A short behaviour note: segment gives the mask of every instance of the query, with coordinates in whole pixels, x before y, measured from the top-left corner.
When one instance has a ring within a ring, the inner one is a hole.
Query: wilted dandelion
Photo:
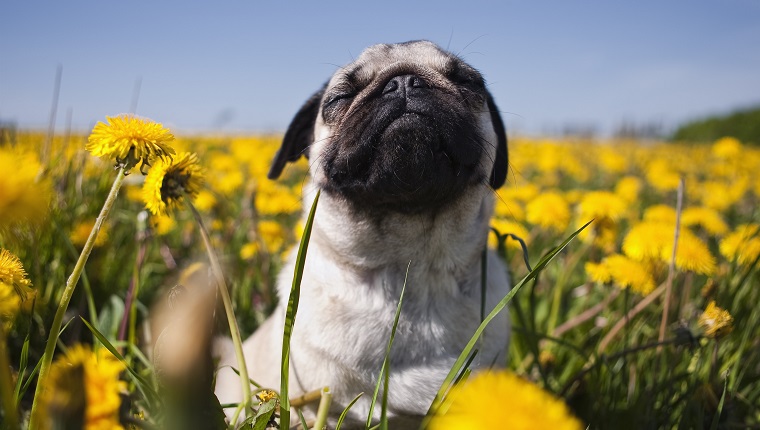
[[[704,331],[705,336],[718,339],[723,337],[733,330],[733,318],[728,311],[721,308],[716,305],[715,301],[710,301],[706,309],[700,316],[698,320],[698,324]]]
[[[447,409],[432,419],[429,428],[433,430],[469,430],[492,429],[527,430],[542,429],[565,430],[579,430],[583,428],[581,422],[571,414],[566,404],[532,383],[506,371],[490,371],[477,374],[454,387],[447,398],[452,402]]]
[[[127,114],[113,117],[107,117],[107,123],[98,122],[89,137],[85,147],[92,155],[106,159],[115,161],[117,166],[123,166],[127,172],[140,163],[142,171],[151,164],[155,158],[162,159],[170,158],[176,151],[168,144],[174,140],[174,136],[159,123]]]
[[[564,231],[567,227],[569,223],[571,215],[569,206],[561,194],[552,191],[548,191],[540,194],[535,198],[529,202],[526,208],[526,220],[530,223],[538,226],[544,229],[553,231],[558,233]]]
[[[151,169],[146,178],[143,188],[143,198],[147,209],[154,215],[165,214],[169,211],[179,207],[186,198],[194,198],[203,187],[204,175],[196,154],[184,152],[170,160],[161,160]]]
[[[629,288],[635,292],[645,296],[654,290],[654,281],[650,270],[644,264],[630,259],[625,256],[619,254],[615,254],[606,257],[599,263],[586,263],[585,269],[591,279],[596,282],[601,283],[607,283],[611,282],[623,288]]]
[[[102,348],[94,352],[87,346],[77,344],[69,348],[65,355],[56,360],[51,367],[49,379],[41,398],[42,406],[40,410],[44,417],[41,421],[44,428],[75,428],[77,424],[84,429],[122,429],[118,415],[121,402],[120,393],[126,390],[127,384],[119,379],[120,374],[126,367],[107,350]]]

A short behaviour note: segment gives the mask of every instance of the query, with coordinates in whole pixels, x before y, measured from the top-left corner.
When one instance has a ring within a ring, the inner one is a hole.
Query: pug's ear
[[[268,178],[273,180],[278,178],[281,174],[285,166],[289,162],[295,162],[302,156],[308,157],[308,148],[313,142],[314,136],[314,128],[319,110],[321,100],[327,86],[327,82],[323,87],[311,96],[298,111],[289,125],[284,136],[282,144],[275,157],[268,173]]]
[[[505,126],[498,109],[493,99],[492,95],[488,92],[487,97],[487,104],[491,117],[492,124],[497,138],[497,145],[493,168],[490,179],[490,184],[493,189],[498,189],[505,183],[508,170],[508,158],[507,139]]]

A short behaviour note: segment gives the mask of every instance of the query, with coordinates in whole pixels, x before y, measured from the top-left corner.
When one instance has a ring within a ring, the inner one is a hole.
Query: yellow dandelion
[[[263,220],[258,223],[258,232],[265,245],[267,250],[270,254],[274,254],[281,250],[285,242],[285,236],[286,232],[280,223],[269,220]]]
[[[752,224],[740,224],[734,231],[721,240],[719,248],[722,255],[730,261],[735,261],[741,265],[745,265],[753,263],[760,255],[760,224]]]
[[[668,263],[672,257],[675,229],[675,223],[655,222],[645,221],[634,226],[624,238],[622,248],[625,255],[637,261],[657,261]],[[679,233],[679,242],[675,262],[677,268],[707,275],[714,273],[716,269],[716,263],[706,244],[702,241],[687,228],[683,227]]]
[[[198,210],[202,212],[207,212],[211,210],[216,206],[217,202],[215,195],[211,192],[207,190],[201,190],[194,199],[193,203]]]
[[[623,255],[618,254],[614,254],[604,258],[600,263],[586,263],[585,268],[587,273],[592,280],[599,283],[613,283],[622,288],[629,288],[635,292],[645,296],[654,290],[654,281],[649,269],[645,265],[640,262],[632,260]]]
[[[652,260],[658,260],[663,253],[663,250],[667,244],[672,244],[674,236],[674,226],[668,223],[652,222],[642,222],[632,227],[625,237],[623,241],[622,249],[625,255],[637,261]]]
[[[156,235],[163,236],[169,233],[174,230],[176,224],[175,219],[167,215],[160,214],[156,215],[150,215],[150,225]]]
[[[579,204],[580,220],[584,223],[592,219],[600,219],[604,218],[615,222],[622,218],[626,213],[628,205],[625,200],[613,193],[608,191],[593,191],[586,193]]]
[[[744,195],[749,189],[749,183],[747,179],[742,178],[731,181],[721,180],[706,181],[701,184],[698,189],[699,198],[703,206],[722,212],[725,211],[742,199]]]
[[[95,224],[95,220],[93,218],[92,220],[79,222],[74,227],[70,235],[70,239],[75,246],[82,247],[86,242]],[[104,245],[108,240],[108,229],[106,224],[103,224],[95,240],[94,244],[95,248]]]
[[[174,140],[174,136],[161,124],[129,114],[112,117],[107,117],[107,124],[99,121],[94,127],[85,147],[92,155],[105,159],[115,161],[117,166],[124,166],[127,171],[141,163],[141,170],[150,165],[157,158],[163,160],[170,158],[176,152],[169,144]]]
[[[12,320],[19,311],[21,301],[19,295],[14,290],[12,286],[4,283],[5,282],[0,282],[0,325],[4,319]]]
[[[47,416],[42,422],[50,428],[54,428],[58,425],[77,423],[79,427],[89,430],[112,429],[122,429],[119,419],[119,410],[121,403],[120,393],[127,390],[126,382],[119,380],[119,375],[125,370],[125,366],[103,347],[94,353],[89,346],[77,344],[68,349],[65,355],[56,360],[51,367],[48,381],[41,399],[43,406],[40,411]]]
[[[522,224],[515,222],[499,218],[493,218],[491,221],[491,227],[498,231],[501,235],[512,234],[526,241],[528,241],[530,235],[527,229]],[[496,249],[498,246],[498,239],[493,232],[489,232],[488,241],[489,247]],[[521,249],[521,246],[518,241],[509,238],[505,240],[507,248],[516,249]]]
[[[255,199],[255,206],[258,213],[262,215],[272,215],[297,213],[301,211],[301,201],[298,195],[289,187],[266,180],[260,182],[256,190]]]
[[[430,421],[430,430],[469,430],[492,429],[528,430],[541,429],[566,430],[580,430],[584,428],[581,422],[573,416],[565,403],[534,384],[507,371],[489,371],[476,374],[453,388],[448,397],[450,405]]]
[[[700,226],[708,233],[715,236],[725,234],[728,230],[728,226],[720,214],[720,213],[713,209],[706,207],[691,207],[685,209],[681,216],[681,220],[682,224],[689,227]]]
[[[240,250],[239,255],[241,259],[246,260],[252,259],[259,251],[259,244],[255,242],[250,242],[243,245]]]
[[[719,139],[712,145],[711,152],[716,158],[723,159],[733,159],[741,155],[742,151],[742,144],[738,139],[731,137],[724,137]]]
[[[41,166],[35,155],[29,152],[0,148],[0,171],[5,172],[0,178],[0,234],[4,230],[20,226],[38,225],[47,216],[54,193],[51,181],[44,178],[38,178]]]
[[[637,201],[641,190],[643,186],[641,179],[634,176],[626,176],[617,181],[615,188],[615,194],[619,196],[627,202],[631,203]]]
[[[695,235],[684,229],[679,238],[678,247],[676,253],[675,264],[677,268],[705,275],[713,275],[716,271],[717,267],[716,262],[705,243]],[[664,249],[661,257],[662,261],[670,261],[672,254],[672,244]],[[684,230],[687,234],[683,234]]]
[[[540,194],[535,198],[529,202],[526,208],[526,220],[530,223],[538,226],[544,229],[553,231],[558,233],[564,231],[567,227],[569,223],[571,215],[569,206],[561,194],[551,191]]]
[[[733,318],[728,311],[717,306],[714,300],[709,302],[708,306],[698,319],[699,326],[703,329],[705,336],[718,339],[723,337],[733,330]]]
[[[151,169],[146,178],[143,188],[143,198],[147,209],[154,215],[163,214],[180,207],[186,197],[193,198],[199,193],[203,185],[204,174],[195,153],[184,152],[170,160],[161,160]]]
[[[675,209],[667,205],[663,204],[658,204],[649,207],[645,209],[642,217],[644,221],[659,223],[669,223],[675,225],[677,214]]]
[[[512,199],[506,199],[497,194],[496,198],[495,198],[494,215],[501,218],[511,219],[517,221],[521,221],[525,219],[525,210],[522,204]]]
[[[646,175],[647,182],[648,182],[656,189],[660,191],[670,191],[678,188],[680,181],[680,176],[677,171],[674,170],[667,160],[667,158],[657,158],[647,166]]]
[[[0,283],[8,286],[14,289],[21,301],[26,301],[33,297],[34,291],[31,287],[31,281],[27,278],[27,274],[19,258],[8,250],[0,248]]]

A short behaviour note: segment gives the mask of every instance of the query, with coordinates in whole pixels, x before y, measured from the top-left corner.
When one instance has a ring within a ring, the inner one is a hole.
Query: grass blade
[[[280,405],[281,415],[280,428],[288,429],[290,425],[290,404],[288,396],[289,368],[290,341],[295,321],[296,314],[300,297],[300,285],[302,280],[305,261],[315,213],[320,194],[319,190],[316,195],[310,210],[309,215],[305,223],[304,230],[299,247],[296,262],[293,281],[288,301],[283,339],[281,366]]]
[[[158,400],[158,395],[153,389],[148,381],[131,367],[127,361],[103,334],[101,333],[85,319],[80,316],[80,318],[86,326],[103,345],[111,353],[125,365],[126,369],[134,379],[137,386],[143,393],[149,401],[153,402]]]
[[[387,429],[387,397],[389,381],[390,354],[398,323],[410,267],[411,261],[408,264],[404,281],[394,317],[394,321],[391,330],[386,352],[370,406],[366,426],[368,429],[371,425],[374,409],[381,382],[383,382],[383,396],[381,406],[381,419],[379,428],[383,429]]]
[[[541,259],[537,265],[516,285],[512,289],[494,308],[476,330],[468,343],[463,350],[459,357],[455,362],[435,397],[427,414],[421,428],[426,428],[430,419],[440,406],[451,387],[456,375],[462,372],[465,361],[470,354],[481,335],[492,319],[495,318],[512,299],[522,287],[540,273],[549,262],[557,255],[583,230],[591,223],[591,220],[573,233],[564,241]]]
[[[357,395],[346,407],[342,412],[337,422],[335,430],[340,430],[341,427],[349,411],[354,404],[358,401],[360,397],[364,395],[363,391]]]

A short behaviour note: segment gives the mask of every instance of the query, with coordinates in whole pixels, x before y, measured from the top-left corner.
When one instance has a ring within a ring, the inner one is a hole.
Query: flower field
[[[307,176],[307,159],[290,166],[276,183],[265,178],[279,143],[280,136],[175,136],[157,123],[134,124],[129,116],[98,124],[92,134],[60,134],[50,137],[36,132],[0,130],[0,331],[0,392],[4,428],[40,428],[183,428],[180,423],[205,423],[200,428],[225,428],[207,372],[192,363],[204,363],[212,334],[249,336],[274,307],[274,283],[285,254],[296,248],[304,230],[300,190]],[[760,150],[729,137],[704,145],[656,142],[564,140],[515,138],[510,141],[508,183],[495,193],[496,207],[490,244],[508,261],[513,282],[531,277],[508,304],[514,325],[507,372],[488,376],[463,374],[448,403],[435,411],[429,428],[483,428],[702,429],[760,428],[760,154]],[[191,363],[182,378],[167,373],[156,351],[169,310],[194,303],[183,299],[199,281],[219,288],[219,305],[200,307],[209,317],[182,321],[184,330],[198,331],[198,345],[177,347]],[[253,387],[253,403],[239,411],[251,429],[277,425],[277,393]],[[579,228],[594,220],[547,265],[536,264]]]

